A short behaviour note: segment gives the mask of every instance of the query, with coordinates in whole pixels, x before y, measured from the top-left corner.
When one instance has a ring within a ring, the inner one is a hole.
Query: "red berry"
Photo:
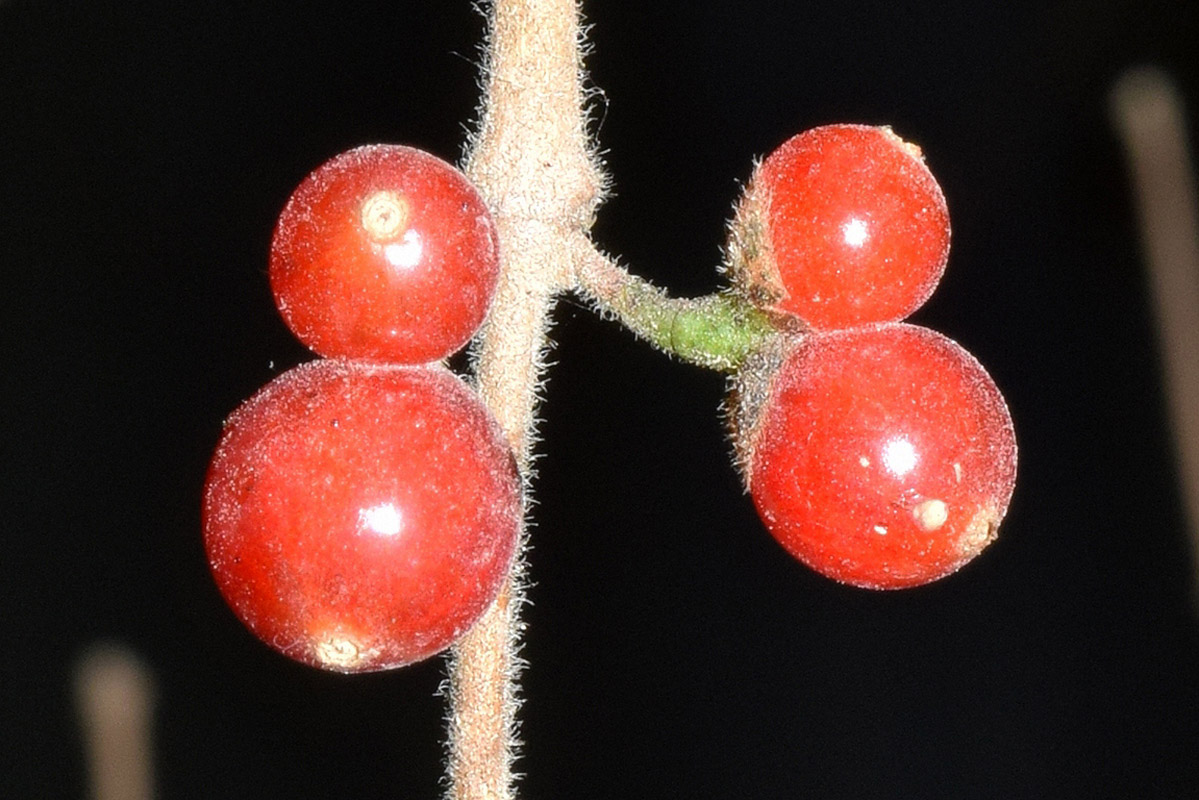
[[[809,336],[786,356],[772,380],[745,447],[748,487],[766,527],[794,556],[829,578],[858,586],[881,589],[909,587],[933,581],[961,568],[994,539],[1015,485],[1016,445],[1010,416],[1002,396],[982,366],[957,343],[930,330],[903,324],[887,324]]]
[[[757,304],[798,316],[813,329],[828,330],[903,319],[924,303],[937,285],[947,261],[950,236],[948,211],[941,189],[925,165],[918,148],[901,140],[888,128],[857,125],[829,125],[798,134],[770,154],[756,171],[734,226],[733,269],[738,280]]]
[[[270,279],[278,308],[298,339],[320,355],[414,364],[439,360],[463,346],[480,326],[494,293],[499,273],[497,233],[484,201],[462,173],[429,153],[394,144],[360,147],[337,156],[309,175],[294,192],[279,218],[271,249]]]
[[[210,564],[222,594],[242,621],[262,640],[287,656],[314,666],[345,672],[375,671],[404,665],[437,654],[464,633],[493,602],[507,573],[517,542],[523,494],[514,459],[495,421],[474,393],[450,372],[438,366],[414,367],[319,359],[282,374],[241,406],[229,419],[208,473],[204,505],[204,536]]]

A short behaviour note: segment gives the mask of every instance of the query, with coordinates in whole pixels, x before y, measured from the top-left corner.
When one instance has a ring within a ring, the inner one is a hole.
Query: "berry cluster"
[[[323,165],[300,184],[281,213],[272,245],[270,279],[279,310],[298,338],[323,357],[279,376],[230,416],[210,468],[204,502],[205,543],[219,589],[244,623],[272,647],[306,664],[347,672],[387,669],[427,658],[455,642],[495,600],[515,554],[522,510],[522,480],[499,426],[473,390],[437,362],[457,350],[478,330],[500,276],[496,227],[479,195],[459,171],[426,153],[397,145],[354,149]],[[698,362],[737,369],[733,402],[734,441],[747,487],[768,530],[798,559],[837,581],[882,590],[930,583],[960,568],[993,540],[1013,492],[1017,452],[1010,414],[992,379],[967,351],[938,333],[900,322],[928,299],[946,266],[950,224],[943,194],[916,149],[885,128],[837,124],[811,130],[786,142],[760,164],[737,211],[729,250],[736,291],[678,305],[654,290],[623,290],[631,275],[597,283],[594,294],[619,305],[623,320],[659,333]]]
[[[431,656],[452,644],[481,616],[498,595],[517,548],[523,490],[513,455],[495,419],[471,388],[437,362],[470,339],[487,312],[500,273],[495,225],[478,193],[458,170],[427,153],[401,146],[370,146],[346,152],[317,169],[296,189],[281,215],[272,244],[270,277],[278,308],[297,337],[323,357],[277,377],[230,416],[208,472],[203,509],[205,544],[218,587],[234,611],[259,638],[297,661],[337,671],[356,672],[393,668]]]
[[[1010,415],[1000,392],[982,366],[961,346],[933,331],[899,322],[928,300],[945,267],[949,243],[949,221],[944,196],[916,149],[885,128],[832,124],[793,137],[766,158],[753,176],[733,226],[731,266],[740,291],[762,310],[799,319],[804,332],[741,370],[734,405],[734,435],[746,484],[768,529],[790,553],[821,573],[842,582],[870,588],[902,588],[934,581],[960,568],[993,540],[1014,488],[1017,450]]]

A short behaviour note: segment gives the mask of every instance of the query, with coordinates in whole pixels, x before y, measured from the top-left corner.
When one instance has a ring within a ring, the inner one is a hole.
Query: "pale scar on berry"
[[[353,637],[336,632],[318,638],[314,645],[313,651],[315,657],[321,664],[330,669],[348,671],[357,668],[360,664],[376,655],[377,651],[365,648]]]
[[[927,499],[916,505],[913,509],[913,515],[920,528],[927,532],[935,531],[944,525],[948,517],[948,508],[945,502],[939,499]]]
[[[410,215],[410,205],[406,198],[392,191],[379,191],[366,198],[362,205],[361,223],[368,236],[375,242],[386,242],[398,238],[407,229]]]

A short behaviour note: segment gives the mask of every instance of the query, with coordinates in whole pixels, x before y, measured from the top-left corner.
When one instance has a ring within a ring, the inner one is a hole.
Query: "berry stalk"
[[[578,270],[579,291],[594,302],[602,313],[610,314],[636,334],[657,348],[690,363],[726,372],[736,372],[750,354],[760,349],[767,338],[788,327],[788,320],[755,307],[739,293],[727,290],[696,298],[671,298],[661,289],[621,268],[595,249],[591,247]]]

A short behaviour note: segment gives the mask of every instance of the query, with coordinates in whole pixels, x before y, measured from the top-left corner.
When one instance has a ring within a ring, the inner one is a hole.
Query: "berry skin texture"
[[[894,323],[809,336],[786,355],[772,379],[745,448],[747,486],[769,532],[795,557],[817,571],[840,582],[873,589],[898,589],[929,583],[958,570],[994,540],[1015,485],[1016,445],[1010,414],[998,389],[980,364],[954,341],[925,328]]]
[[[499,277],[498,240],[494,222],[482,198],[461,172],[442,160],[417,149],[395,145],[372,145],[349,150],[319,167],[298,186],[281,213],[272,242],[269,275],[276,303],[288,326],[306,346],[323,356],[413,364],[437,361],[462,347],[480,326],[491,301]]]
[[[767,309],[796,315],[815,331],[902,320],[927,301],[939,281],[947,262],[950,238],[949,214],[941,189],[925,165],[918,148],[903,141],[888,128],[859,125],[830,125],[809,130],[792,138],[771,153],[757,169],[734,222],[730,253],[733,276],[754,303]]]
[[[240,619],[265,643],[299,662],[338,672],[367,672],[403,666],[439,653],[467,631],[493,602],[507,574],[516,548],[522,509],[522,486],[512,455],[495,421],[471,389],[441,366],[416,367],[318,359],[280,375],[231,414],[207,475],[203,509],[204,541],[219,590]]]

